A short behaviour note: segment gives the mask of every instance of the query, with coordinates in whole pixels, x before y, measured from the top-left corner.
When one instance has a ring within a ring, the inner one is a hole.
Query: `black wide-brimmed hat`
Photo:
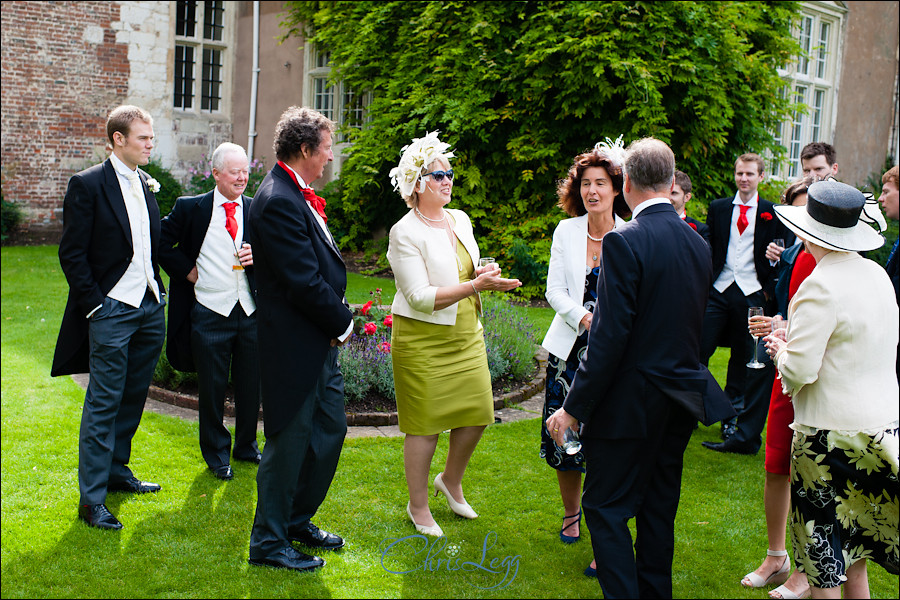
[[[865,196],[857,189],[849,185],[832,180],[814,182],[808,189],[806,206],[791,206],[779,205],[774,207],[778,218],[799,237],[827,249],[841,251],[867,251],[876,249],[884,245],[885,239],[871,227],[859,219],[866,201]]]

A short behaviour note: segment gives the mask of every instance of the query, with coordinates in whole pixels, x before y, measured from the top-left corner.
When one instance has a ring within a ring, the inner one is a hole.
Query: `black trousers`
[[[674,551],[674,526],[680,495],[683,456],[696,420],[678,406],[668,402],[667,409],[651,417],[647,439],[583,439],[583,448],[587,468],[582,499],[582,509],[590,532],[599,580],[604,598],[672,598],[672,567]],[[636,540],[632,541],[628,523],[631,518],[636,518]]]
[[[214,468],[228,464],[231,447],[231,435],[223,423],[225,394],[230,370],[234,389],[235,415],[235,435],[233,456],[238,459],[253,459],[258,452],[257,427],[260,402],[260,385],[256,315],[246,315],[239,302],[227,318],[196,302],[191,313],[192,333],[191,346],[198,376],[199,414],[199,442],[202,455],[209,467]]]
[[[107,297],[98,311],[91,316],[89,324],[90,356],[90,379],[85,398],[79,436],[79,466],[78,473],[81,504],[105,504],[108,482],[124,482],[133,475],[127,464],[130,459],[132,439],[140,423],[149,387],[165,338],[165,321],[164,302],[158,302],[152,292],[147,291],[139,308],[135,308],[117,300]]]
[[[731,399],[736,411],[740,412],[745,392],[747,373],[746,365],[752,358],[753,339],[748,333],[748,308],[752,306],[765,306],[765,297],[761,290],[746,297],[736,283],[732,283],[722,294],[715,289],[711,289],[704,317],[701,341],[701,360],[706,367],[710,358],[719,346],[730,348],[731,354],[728,364],[725,391]]]
[[[312,518],[325,498],[334,476],[347,429],[343,392],[343,380],[337,360],[339,348],[332,348],[328,354],[315,386],[303,401],[300,409],[288,425],[272,436],[267,436],[262,459],[257,475],[258,501],[250,542],[250,557],[254,559],[268,558],[289,545],[289,532],[298,529]]]
[[[771,359],[765,351],[765,345],[761,337],[756,348],[757,359],[766,366],[761,369],[747,369],[747,378],[743,406],[738,412],[735,432],[733,436],[737,442],[754,447],[757,452],[762,445],[761,436],[767,418],[772,389],[776,375],[776,369]]]

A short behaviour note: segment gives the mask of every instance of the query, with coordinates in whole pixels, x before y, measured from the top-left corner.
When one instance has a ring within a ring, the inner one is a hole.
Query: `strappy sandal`
[[[577,514],[569,516],[564,516],[564,520],[577,517],[578,520],[573,522],[568,525],[563,527],[560,531],[560,540],[564,543],[569,544],[577,542],[580,538],[580,530],[578,536],[570,536],[565,534],[564,532],[571,527],[576,524],[580,524],[581,518],[582,513],[580,508]]]

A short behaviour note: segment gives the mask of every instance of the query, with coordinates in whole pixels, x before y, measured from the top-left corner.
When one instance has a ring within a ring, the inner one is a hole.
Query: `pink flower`
[[[368,313],[371,308],[373,304],[373,300],[372,302],[371,300],[365,304],[362,308],[361,310],[362,314],[368,316]]]
[[[392,328],[392,315],[388,314],[384,319],[383,323],[386,327],[391,328]]]
[[[378,345],[379,350],[384,353],[390,353],[391,349],[391,345],[390,342],[382,342],[382,343]]]
[[[373,322],[369,322],[364,325],[363,331],[365,335],[372,335],[376,332],[377,328],[377,324]]]

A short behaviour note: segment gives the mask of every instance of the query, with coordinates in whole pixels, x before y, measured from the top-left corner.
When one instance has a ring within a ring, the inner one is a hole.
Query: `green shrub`
[[[160,214],[160,218],[164,217],[170,213],[178,197],[184,195],[182,187],[170,172],[159,163],[151,160],[151,162],[140,168],[160,183],[160,191],[155,194],[156,199],[159,206]]]
[[[780,97],[784,83],[777,71],[801,51],[790,30],[800,11],[798,2],[439,2],[285,2],[284,38],[297,34],[329,53],[333,78],[357,90],[371,92],[365,127],[353,135],[352,151],[341,166],[341,197],[334,227],[341,231],[341,246],[357,250],[366,240],[391,227],[407,210],[389,182],[389,171],[397,164],[402,146],[436,129],[455,151],[454,207],[468,212],[483,250],[497,258],[506,273],[526,283],[515,294],[539,297],[543,292],[550,237],[563,212],[556,208],[556,182],[566,174],[574,156],[606,137],[624,136],[625,144],[650,134],[668,143],[702,199],[734,194],[733,166],[735,157],[746,151],[784,155],[772,132],[793,110],[789,99]]]
[[[0,192],[0,241],[5,241],[10,233],[16,228],[21,221],[23,216],[21,208],[15,203],[6,201]]]
[[[175,370],[168,361],[164,349],[154,370],[152,383],[159,387],[170,390],[175,390],[183,385],[187,385],[191,387],[196,387],[197,383],[197,377],[196,373],[186,373]]]

